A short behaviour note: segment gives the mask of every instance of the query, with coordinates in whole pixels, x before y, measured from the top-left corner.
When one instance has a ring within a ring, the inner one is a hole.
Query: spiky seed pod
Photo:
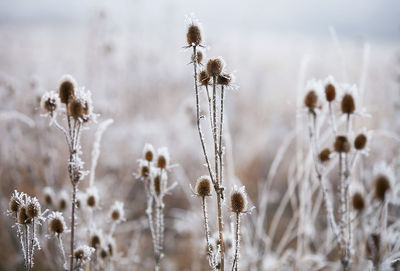
[[[232,76],[229,74],[223,74],[217,77],[217,84],[223,85],[226,86],[230,85],[230,84],[232,80]]]
[[[85,107],[80,100],[76,99],[74,99],[68,103],[68,115],[73,117],[76,121],[79,117],[80,118],[82,119],[85,113]]]
[[[53,203],[54,192],[53,191],[50,187],[45,187],[43,191],[43,195],[44,201],[46,205],[51,206]]]
[[[90,257],[95,250],[85,245],[81,246],[79,246],[79,247],[75,249],[73,254],[74,256],[81,265],[85,264],[86,262],[90,260]]]
[[[375,180],[375,198],[376,198],[382,201],[385,199],[385,196],[387,192],[391,188],[389,180],[385,175],[378,175]]]
[[[335,100],[336,96],[336,90],[334,85],[330,83],[328,83],[325,87],[325,92],[326,100],[329,102],[331,102]]]
[[[341,107],[342,113],[347,114],[349,115],[354,113],[355,109],[355,102],[353,96],[350,94],[345,94],[342,99],[341,103]]]
[[[140,168],[140,176],[145,178],[149,176],[150,172],[150,169],[148,165],[144,164],[142,164]]]
[[[66,226],[64,218],[60,212],[53,212],[53,213],[49,215],[49,230],[50,234],[61,234],[66,230]]]
[[[330,156],[331,152],[329,148],[326,148],[324,149],[320,152],[318,158],[319,156],[319,160],[323,163],[326,162],[330,160]]]
[[[167,148],[163,147],[163,148],[158,149],[157,163],[157,167],[162,169],[166,169],[168,167],[169,161],[169,153]]]
[[[93,233],[90,238],[90,246],[96,249],[99,247],[100,247],[101,243],[101,236],[97,233]]]
[[[334,145],[334,149],[336,152],[343,153],[348,153],[350,150],[350,144],[346,136],[337,136]]]
[[[364,209],[365,205],[364,199],[361,193],[357,192],[353,194],[352,200],[353,208],[358,211],[362,211]]]
[[[70,75],[65,75],[61,78],[59,86],[59,97],[62,103],[67,104],[71,98],[72,99],[73,99],[75,94],[76,82],[74,78]]]
[[[202,40],[201,31],[198,25],[192,24],[188,27],[186,36],[187,38],[187,42],[189,46],[198,46],[201,42]]]
[[[106,249],[104,248],[102,248],[100,252],[100,256],[103,260],[104,259],[108,257],[108,253]]]
[[[239,189],[234,189],[232,193],[231,194],[231,211],[234,213],[239,214],[245,212],[247,208],[247,197],[243,187]]]
[[[63,195],[62,195],[59,200],[58,207],[60,211],[62,211],[66,210],[67,206],[67,198]]]
[[[157,196],[160,196],[161,192],[161,175],[157,174],[153,179],[153,187],[154,191]]]
[[[49,113],[52,113],[58,109],[60,105],[60,101],[59,99],[54,91],[49,91],[51,92],[46,92],[42,97],[40,102],[41,108],[45,111]]]
[[[197,63],[201,63],[203,59],[203,52],[199,50],[198,49],[196,53],[197,57]],[[195,62],[195,58],[193,54],[192,53],[192,58],[191,56],[192,62]]]
[[[115,222],[119,222],[124,219],[124,214],[123,203],[119,201],[115,201],[112,207],[111,206],[110,214],[110,218]]]
[[[197,183],[196,181],[195,191],[197,195],[203,198],[211,195],[211,180],[209,176],[200,176],[202,177],[198,178]]]
[[[36,198],[34,198],[27,204],[26,211],[27,216],[31,219],[32,218],[38,217],[40,213],[41,209],[41,207],[39,203]]]
[[[210,59],[207,63],[206,70],[209,77],[218,77],[222,72],[224,67],[224,63],[222,59],[220,58],[216,58],[214,59]]]
[[[315,91],[314,90],[310,90],[305,97],[304,102],[305,106],[311,111],[309,112],[314,112],[315,108],[316,109],[318,102],[318,97]]]
[[[145,144],[143,152],[143,155],[146,161],[151,162],[153,161],[154,155],[154,151],[155,153],[153,146],[150,144]]]
[[[89,195],[87,198],[87,205],[91,207],[95,207],[96,205],[96,199],[94,195]]]
[[[17,213],[19,208],[21,204],[21,200],[20,200],[18,192],[15,191],[12,195],[9,202],[9,211],[13,213]]]
[[[200,72],[199,75],[199,81],[201,85],[205,86],[209,84],[210,78],[206,71],[204,70]]]
[[[26,213],[26,207],[24,206],[20,206],[18,210],[18,214],[17,219],[18,217],[18,223],[21,224],[29,224],[30,222],[30,221]]]
[[[361,134],[357,135],[357,136],[354,141],[354,146],[356,150],[363,150],[365,147],[367,143],[367,136],[364,134]]]
[[[74,252],[74,257],[78,260],[82,260],[84,256],[84,253],[83,249],[79,248],[81,249],[76,249]]]

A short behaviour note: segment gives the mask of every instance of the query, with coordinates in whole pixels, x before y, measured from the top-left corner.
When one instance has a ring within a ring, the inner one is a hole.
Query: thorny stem
[[[75,223],[75,214],[76,198],[77,188],[77,184],[74,183],[73,185],[72,202],[71,221],[71,231],[70,250],[70,271],[74,270],[73,269],[73,267],[74,255],[73,257],[74,249],[74,241]]]
[[[237,271],[238,269],[238,264],[240,255],[239,251],[240,241],[240,213],[236,213],[236,223],[235,242],[235,252],[233,264],[232,269],[232,271]]]
[[[215,271],[215,266],[214,259],[212,253],[212,248],[209,239],[210,239],[210,235],[208,221],[208,216],[206,198],[204,197],[202,197],[202,205],[203,211],[204,223],[206,239],[207,247],[207,251],[209,259],[209,264],[213,271],[214,269]]]

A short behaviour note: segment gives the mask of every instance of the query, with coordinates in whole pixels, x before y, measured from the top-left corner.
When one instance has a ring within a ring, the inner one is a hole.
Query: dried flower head
[[[140,177],[145,178],[149,177],[151,169],[148,164],[149,163],[147,163],[143,160],[141,160],[140,163],[139,167],[140,173]]]
[[[353,208],[358,211],[362,211],[364,209],[365,205],[364,198],[360,192],[357,192],[353,194],[352,199]]]
[[[211,195],[211,189],[212,185],[211,180],[209,176],[202,176],[197,179],[197,180],[195,188],[195,193],[199,196],[203,198]]]
[[[231,211],[234,213],[239,214],[247,211],[247,196],[245,191],[245,187],[243,185],[240,189],[235,186],[231,194],[231,201],[230,199]]]
[[[169,153],[167,148],[165,147],[161,147],[163,148],[159,148],[157,152],[157,167],[162,169],[166,169],[168,167],[169,163]]]
[[[153,146],[150,144],[145,144],[143,152],[143,156],[146,161],[151,162],[153,161],[155,151],[154,150]]]
[[[209,84],[210,78],[208,74],[205,70],[204,70],[199,73],[199,81],[201,85],[206,86]]]
[[[326,100],[329,102],[331,102],[335,100],[336,96],[336,89],[334,85],[331,83],[329,83],[325,85],[325,92]]]
[[[42,97],[40,102],[41,108],[45,111],[50,114],[53,114],[60,106],[60,100],[56,93],[54,91],[51,91],[44,93]]]
[[[53,235],[57,234],[58,235],[64,233],[67,227],[66,228],[66,224],[64,218],[61,212],[53,212],[48,216],[48,220],[49,230],[50,234]]]
[[[201,50],[197,50],[196,52],[197,58],[197,63],[201,63],[204,58],[204,55],[202,51]],[[192,60],[192,62],[195,62],[195,57],[193,53],[191,58]]]
[[[364,133],[360,133],[362,134],[357,135],[354,141],[354,146],[356,150],[362,150],[366,147],[367,141],[367,137]]]
[[[21,205],[18,210],[17,217],[18,223],[21,224],[29,224],[30,222],[30,220],[26,213],[26,207],[25,205]]]
[[[35,198],[30,198],[26,205],[26,215],[27,215],[29,219],[35,218],[39,216],[41,212],[41,207],[39,201],[34,197]]]
[[[108,248],[106,248],[102,247],[100,251],[100,255],[101,259],[104,259],[108,257]]]
[[[382,174],[379,174],[375,179],[375,183],[374,181],[375,187],[375,198],[376,198],[382,201],[384,200],[386,195],[387,191],[389,191],[391,187],[389,178],[386,176]]]
[[[73,101],[72,99],[68,105],[68,115],[71,116],[76,120],[80,118],[82,119],[84,115],[85,109],[84,111],[85,106],[82,102],[82,101],[78,99],[74,99]]]
[[[224,85],[222,86],[227,86],[231,84],[232,80],[232,75],[228,74],[224,73],[226,74],[219,75],[217,78],[217,84]]]
[[[90,260],[91,255],[94,253],[95,249],[85,245],[77,247],[74,251],[74,256],[77,260],[79,264],[79,265],[83,265]]]
[[[348,153],[350,150],[350,144],[346,136],[337,136],[334,143],[334,149],[336,152],[343,153]]]
[[[14,191],[11,196],[9,203],[9,209],[8,209],[11,213],[15,214],[19,211],[18,210],[22,203],[22,201],[21,196],[23,195],[15,190]]]
[[[43,190],[43,197],[44,201],[47,206],[51,206],[53,204],[53,200],[55,196],[54,193],[53,189],[50,187],[45,187]]]
[[[355,102],[352,94],[348,93],[346,93],[343,97],[341,103],[341,107],[342,113],[347,114],[349,115],[354,113],[356,108],[355,106]]]
[[[319,156],[319,160],[323,163],[329,161],[330,159],[331,152],[329,148],[326,148],[324,149],[320,152],[318,158]]]
[[[98,200],[99,196],[98,191],[93,185],[93,187],[89,187],[86,192],[86,202],[87,206],[92,207],[90,208],[95,208],[98,204]]]
[[[158,197],[163,196],[167,188],[167,174],[164,172],[160,172],[160,171],[155,174],[154,174],[152,178],[153,190],[154,194]]]
[[[92,232],[90,236],[90,240],[89,242],[90,246],[96,249],[100,247],[102,243],[102,233],[99,231],[96,230]]]
[[[111,220],[117,223],[121,222],[121,221],[125,220],[124,213],[124,205],[123,203],[119,201],[115,201],[111,208],[110,212],[110,216]]]
[[[202,42],[202,38],[200,26],[196,23],[192,21],[192,23],[188,26],[187,30],[186,39],[187,37],[187,42],[189,46],[198,46]]]
[[[67,104],[68,104],[69,100],[74,98],[75,94],[76,82],[74,78],[70,75],[65,75],[61,78],[60,82],[59,87],[58,93],[59,91],[59,97],[62,103]]]
[[[310,90],[305,97],[304,102],[305,106],[309,109],[310,112],[315,112],[313,111],[317,108],[318,102],[318,97],[315,91],[314,90]]]
[[[63,189],[59,195],[58,208],[58,210],[63,211],[65,211],[66,210],[68,205],[67,206],[68,202],[68,193],[64,190]]]
[[[209,77],[218,77],[222,72],[225,65],[223,59],[220,57],[212,59],[210,59],[207,63],[206,70]]]

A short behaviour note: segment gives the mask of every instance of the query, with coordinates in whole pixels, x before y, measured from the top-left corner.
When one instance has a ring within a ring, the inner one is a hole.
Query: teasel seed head
[[[48,220],[49,218],[49,230],[50,234],[54,235],[55,234],[62,234],[66,229],[66,224],[63,216],[61,212],[53,212],[49,215]]]
[[[153,190],[156,197],[160,197],[160,196],[164,195],[165,192],[167,188],[167,175],[166,173],[162,171],[158,171],[157,173],[153,175],[152,180]]]
[[[310,112],[315,112],[313,111],[317,108],[318,102],[318,97],[315,91],[314,90],[310,90],[306,95],[304,101],[305,106],[309,109]]]
[[[355,107],[355,102],[353,96],[350,94],[348,93],[344,95],[341,102],[341,107],[342,113],[350,115],[351,114],[353,114],[356,108]]]
[[[14,214],[18,212],[20,205],[21,207],[22,201],[21,203],[20,193],[19,193],[15,190],[12,195],[9,202],[9,211]]]
[[[391,188],[390,182],[386,175],[381,174],[377,176],[375,180],[375,198],[376,198],[382,201],[385,199],[386,194]]]
[[[209,176],[201,176],[199,179],[198,177],[195,188],[195,193],[199,196],[203,198],[204,198],[207,196],[211,196],[211,189],[212,185],[211,180]]]
[[[83,119],[83,117],[85,113],[85,106],[82,102],[82,101],[78,99],[73,99],[75,100],[71,100],[68,104],[68,115],[73,117],[76,120],[80,118]]]
[[[196,52],[197,58],[197,62],[198,64],[202,62],[203,58],[203,52],[201,50],[197,50]],[[192,62],[196,62],[194,61],[196,60],[193,54],[192,55]]]
[[[228,74],[222,74],[217,77],[217,84],[225,86],[231,85],[230,84],[232,80],[232,75]]]
[[[27,204],[26,209],[26,215],[27,215],[29,219],[34,218],[39,216],[41,211],[41,207],[39,202],[36,198],[32,198]]]
[[[69,101],[73,99],[75,95],[76,82],[74,78],[70,75],[65,75],[61,78],[60,82],[59,87],[58,93],[59,91],[59,97],[62,103],[66,104],[70,102]]]
[[[50,206],[53,204],[54,193],[51,187],[45,187],[43,190],[43,196],[45,204],[45,205]]]
[[[102,240],[101,233],[96,231],[92,233],[90,237],[90,246],[96,249],[101,246]]]
[[[59,99],[54,91],[49,91],[51,92],[46,92],[42,97],[40,103],[42,109],[48,113],[53,113],[59,108],[60,104],[60,99]]]
[[[166,169],[168,167],[169,163],[169,153],[167,148],[165,147],[158,149],[157,162],[157,167],[161,169]]]
[[[29,224],[30,222],[30,220],[26,213],[26,206],[21,205],[18,210],[17,217],[19,225],[20,224]]]
[[[144,178],[147,178],[150,174],[150,168],[147,164],[143,163],[140,166],[140,176]]]
[[[335,86],[331,83],[328,83],[325,87],[325,92],[326,100],[329,102],[331,102],[335,100],[336,96],[336,90]]]
[[[244,186],[240,188],[235,187],[231,194],[231,201],[230,199],[231,211],[234,213],[239,214],[247,211],[247,197],[245,191]]]
[[[350,150],[350,144],[346,136],[337,136],[335,140],[334,146],[334,150],[339,153],[348,153]]]
[[[323,163],[329,161],[330,159],[331,152],[329,148],[326,148],[322,150],[319,154],[319,160]]]
[[[364,209],[365,205],[364,198],[360,192],[357,192],[353,194],[352,198],[352,202],[354,210],[360,211],[360,212]]]
[[[155,153],[153,146],[150,144],[145,144],[143,152],[144,159],[149,162],[152,162],[154,157],[154,153]]]
[[[209,84],[210,78],[208,74],[205,70],[204,70],[199,73],[199,81],[201,85],[206,86]]]
[[[59,197],[58,206],[58,210],[60,211],[64,211],[66,210],[68,205],[67,206],[68,202],[68,195],[66,191],[64,190],[60,193]]]
[[[80,264],[81,265],[85,264],[86,262],[90,260],[90,257],[95,250],[94,248],[89,247],[85,245],[81,246],[80,246],[75,249],[73,254],[75,258]]]
[[[188,45],[191,46],[199,46],[202,41],[201,31],[199,26],[195,24],[191,23],[188,27],[186,36]]]
[[[218,77],[222,73],[224,66],[224,61],[221,59],[223,58],[216,58],[208,60],[206,68],[207,73],[209,77]]]
[[[367,136],[364,134],[362,133],[358,135],[357,136],[354,141],[354,146],[356,150],[362,150],[366,147],[367,141]]]
[[[108,257],[108,253],[106,249],[107,248],[101,248],[100,255],[101,258],[104,259]]]
[[[124,216],[124,212],[123,203],[119,201],[115,201],[112,207],[111,206],[110,215],[111,220],[118,223],[123,220],[125,219]]]

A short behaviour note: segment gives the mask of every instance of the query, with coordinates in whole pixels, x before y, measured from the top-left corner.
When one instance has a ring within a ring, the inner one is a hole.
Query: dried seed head
[[[50,188],[52,187],[45,187],[43,190],[43,195],[44,201],[46,205],[51,206],[53,203],[54,193],[52,189]]]
[[[15,190],[11,196],[9,203],[9,211],[15,214],[16,213],[17,213],[19,208],[22,203],[21,200],[21,194],[19,193]]]
[[[74,256],[80,264],[81,265],[85,264],[86,262],[90,260],[90,257],[95,250],[94,248],[89,247],[85,245],[77,247],[74,251]]]
[[[76,82],[74,78],[70,75],[65,75],[61,78],[59,86],[59,97],[62,103],[66,104],[68,103],[70,99],[73,99],[75,94]]]
[[[155,153],[153,146],[150,144],[145,144],[143,152],[143,155],[146,161],[151,162],[153,161],[154,155],[154,151]]]
[[[33,218],[38,217],[41,211],[41,207],[39,202],[36,198],[32,198],[28,203],[26,209],[26,214],[30,219]]]
[[[160,196],[161,192],[161,177],[160,175],[156,175],[153,179],[153,187],[154,191],[157,196]]]
[[[325,87],[325,92],[326,100],[329,102],[331,102],[335,100],[336,96],[336,91],[335,87],[332,83],[328,83]]]
[[[50,234],[54,235],[55,234],[61,234],[66,230],[66,226],[64,218],[61,212],[53,212],[49,215],[48,220],[49,218],[49,230]]]
[[[235,187],[231,194],[231,211],[237,214],[241,213],[246,212],[247,206],[247,197],[245,192],[244,187],[238,189]]]
[[[196,51],[197,59],[197,63],[201,63],[203,59],[203,52],[199,50]],[[192,60],[192,62],[195,62],[195,58],[193,53],[191,58]]]
[[[309,112],[315,112],[313,111],[317,108],[318,102],[318,97],[315,91],[314,90],[310,90],[305,97],[304,102],[305,106],[311,111]]]
[[[100,232],[93,232],[90,238],[90,246],[96,249],[101,246],[102,240],[102,238]]]
[[[83,249],[76,249],[74,252],[74,257],[78,260],[82,260],[84,256],[84,252]]]
[[[98,190],[93,186],[94,187],[89,187],[86,191],[86,202],[87,206],[92,207],[90,208],[95,208],[99,203],[98,201],[99,197]]]
[[[125,219],[124,216],[124,214],[123,203],[119,201],[115,201],[112,207],[111,208],[110,213],[110,217],[113,221],[118,223],[119,222]]]
[[[375,198],[376,198],[382,201],[385,199],[385,196],[387,192],[391,188],[389,178],[388,180],[387,176],[381,174],[377,176],[375,180]]]
[[[169,161],[169,153],[167,148],[165,147],[158,149],[157,162],[157,167],[162,169],[166,169],[168,167]]]
[[[59,211],[65,211],[67,208],[68,198],[68,194],[64,190],[60,193],[59,198],[58,207]]]
[[[211,180],[209,176],[201,176],[201,177],[197,179],[196,185],[195,187],[195,191],[197,195],[203,198],[211,195]]]
[[[319,159],[322,163],[326,162],[330,160],[330,156],[331,152],[329,148],[326,148],[322,150],[319,154]]]
[[[217,77],[217,84],[223,85],[226,86],[230,85],[230,84],[232,80],[232,76],[229,74],[223,74]]]
[[[115,250],[116,245],[115,243],[115,239],[111,237],[110,236],[107,240],[107,244],[108,252],[111,258],[113,256],[114,252],[116,249]]]
[[[353,194],[352,200],[353,208],[358,211],[362,211],[364,208],[365,204],[364,199],[361,193],[357,192]]]
[[[165,172],[158,172],[158,173],[154,175],[152,179],[153,189],[155,196],[159,197],[163,195],[164,195],[165,192],[167,188],[167,176]]]
[[[95,199],[94,195],[89,195],[87,198],[87,205],[91,207],[95,207],[96,205],[96,197]]]
[[[104,259],[108,257],[108,253],[106,249],[104,248],[102,248],[100,252],[100,256],[103,260]]]
[[[199,81],[201,85],[206,86],[209,84],[210,78],[206,71],[204,70],[199,73]]]
[[[188,27],[186,36],[188,45],[191,46],[197,46],[201,43],[202,39],[200,27],[197,25],[192,23],[189,27]]]
[[[18,210],[17,217],[19,225],[20,224],[29,224],[30,222],[28,217],[26,213],[26,206],[20,206]]]
[[[372,260],[375,262],[379,262],[380,254],[380,249],[381,237],[379,233],[373,233],[369,235],[369,236],[366,243],[366,250],[367,258]]]
[[[150,173],[150,169],[148,165],[143,163],[142,165],[141,163],[140,170],[140,176],[144,178],[148,177]]]
[[[73,117],[76,120],[80,118],[83,119],[83,117],[85,113],[85,104],[83,104],[81,100],[77,99],[74,99],[68,103],[68,115]]]
[[[334,149],[336,152],[343,153],[348,153],[350,150],[350,144],[346,136],[337,136],[334,145]]]
[[[53,113],[54,112],[59,108],[60,104],[60,100],[54,91],[49,91],[51,92],[46,92],[42,97],[40,102],[41,108],[45,111],[49,113]]]
[[[355,102],[353,96],[350,94],[345,94],[342,99],[341,103],[341,107],[342,113],[347,114],[349,115],[354,113],[355,109]]]
[[[365,148],[367,141],[367,137],[366,135],[361,133],[362,134],[357,135],[357,136],[354,141],[354,145],[355,149],[359,150],[363,150]]]
[[[222,72],[224,67],[224,63],[222,59],[223,58],[216,58],[214,59],[210,59],[207,63],[206,69],[209,77],[217,77],[217,76],[221,75]]]

